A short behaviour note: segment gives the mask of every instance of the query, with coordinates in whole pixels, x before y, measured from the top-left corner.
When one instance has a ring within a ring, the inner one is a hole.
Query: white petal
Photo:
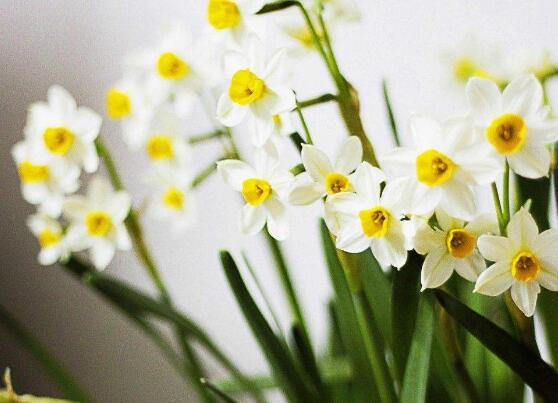
[[[89,143],[94,141],[97,137],[100,131],[102,120],[101,116],[91,109],[85,107],[81,107],[75,112],[70,126],[79,136],[83,142]]]
[[[49,194],[42,202],[39,207],[39,212],[53,218],[58,218],[61,214],[64,201],[64,197],[60,194]]]
[[[331,196],[327,198],[327,203],[335,213],[339,213],[349,215],[358,216],[359,211],[363,209],[362,199],[357,195],[353,193],[347,192],[342,192]]]
[[[407,251],[405,247],[405,239],[403,234],[393,234],[391,235],[380,238],[372,239],[371,246],[372,252],[380,264],[387,266],[391,265],[399,269],[404,265],[407,259]]]
[[[224,55],[223,59],[224,61],[224,67],[225,73],[228,77],[232,77],[237,71],[248,68],[249,64],[248,58],[244,54],[240,52],[234,51],[227,51]]]
[[[550,152],[543,144],[527,141],[521,149],[514,154],[507,157],[511,169],[516,173],[524,177],[533,179],[548,176],[550,165]]]
[[[339,150],[335,164],[335,170],[340,173],[348,174],[357,169],[362,160],[363,151],[361,142],[359,138],[355,136],[351,136],[343,142]]]
[[[448,231],[455,228],[462,228],[464,224],[463,220],[461,220],[451,216],[443,207],[440,207],[435,210],[436,215],[436,219],[441,229],[445,231]]]
[[[543,91],[540,83],[532,74],[522,76],[515,79],[507,86],[503,92],[503,106],[504,110],[524,116],[528,116],[536,113],[543,103]]]
[[[460,258],[454,259],[455,265],[455,269],[460,276],[472,282],[475,282],[482,271],[483,272],[486,268],[486,264],[483,258],[479,253],[475,251],[469,256],[465,258]]]
[[[87,191],[87,199],[93,208],[99,208],[104,207],[111,198],[113,194],[113,189],[111,185],[108,180],[101,176],[95,176],[91,181],[88,186]]]
[[[547,289],[551,291],[558,291],[558,270],[554,270],[557,268],[548,269],[548,266],[543,265],[542,269],[539,273],[536,280],[540,283],[540,285]]]
[[[438,147],[442,138],[442,127],[436,120],[422,115],[414,114],[409,120],[409,128],[415,144],[419,147],[423,149]]]
[[[255,207],[247,204],[242,208],[240,216],[239,226],[242,233],[250,235],[257,233],[262,229],[265,224],[267,216],[267,210],[261,205]]]
[[[435,249],[440,248],[440,247],[445,248],[445,241],[446,233],[438,230],[433,229],[425,223],[423,223],[416,232],[413,241],[414,248],[419,254],[424,255],[429,253]]]
[[[385,176],[381,170],[375,167],[373,167],[367,162],[362,162],[351,177],[354,190],[363,198],[373,205],[378,204],[380,199],[380,193],[381,185],[385,180]]]
[[[76,252],[84,250],[90,247],[92,240],[87,234],[85,226],[80,224],[74,224],[69,227],[64,238],[65,243],[70,251]]]
[[[76,103],[74,99],[70,93],[62,87],[58,85],[52,85],[48,90],[48,96],[47,94],[49,104],[55,111],[64,114],[70,113],[76,110]]]
[[[508,238],[521,248],[527,248],[531,249],[539,234],[537,224],[527,209],[521,208],[518,212],[513,215],[507,227]]]
[[[542,258],[547,256],[555,259],[558,265],[558,230],[554,228],[545,231],[539,234],[532,243],[532,252],[536,255]]]
[[[513,300],[518,307],[527,317],[532,317],[535,311],[537,299],[540,292],[540,288],[539,284],[535,281],[530,281],[526,282],[517,282],[511,286],[511,295]]]
[[[48,195],[48,189],[45,183],[35,183],[37,184],[30,183],[26,184],[22,183],[21,185],[21,189],[23,197],[28,203],[33,204],[38,204],[42,202]]]
[[[238,125],[245,119],[250,107],[237,104],[232,101],[227,93],[224,93],[220,98],[218,102],[217,109],[217,119],[224,125],[228,127],[233,127]]]
[[[265,69],[264,77],[262,77],[265,82],[281,82],[284,78],[284,62],[286,58],[286,48],[280,49],[272,55]]]
[[[473,192],[471,188],[456,181],[450,181],[441,186],[442,192],[441,205],[447,213],[455,217],[464,219],[466,220],[471,218],[475,213],[475,200]]]
[[[477,241],[477,245],[484,258],[490,261],[497,262],[510,262],[516,251],[517,247],[510,239],[501,236],[487,235],[481,235]]]
[[[276,94],[277,98],[276,102],[273,105],[271,112],[274,115],[279,114],[291,111],[296,108],[296,100],[294,92],[290,88],[283,86],[277,86],[272,89],[275,94]]]
[[[553,143],[558,140],[558,121],[552,120],[553,121],[548,121],[532,123],[528,123],[528,135],[537,140],[545,144]]]
[[[447,253],[447,249],[444,247],[440,247],[431,251],[426,257],[422,266],[421,277],[422,290],[429,288],[437,288],[446,282],[452,275],[454,268],[454,259]]]
[[[395,215],[399,215],[403,213],[409,213],[408,209],[414,204],[413,193],[416,189],[416,183],[413,178],[397,178],[399,179],[392,180],[388,182],[382,192],[380,200],[380,204],[386,207]]]
[[[359,227],[358,222],[355,221],[351,223],[348,223],[341,228],[340,229],[337,235],[336,242],[336,246],[337,248],[350,253],[359,253],[365,250],[370,247],[370,240],[367,236],[363,234],[362,229]]]
[[[271,236],[278,240],[283,240],[287,238],[289,234],[289,228],[288,223],[286,219],[286,209],[284,204],[275,196],[270,196],[264,203],[268,211],[267,220],[267,228]]]
[[[307,205],[312,203],[316,201],[322,197],[325,193],[323,185],[313,182],[312,183],[300,184],[295,186],[291,191],[289,195],[288,202],[294,205]]]
[[[398,147],[386,153],[380,157],[381,165],[382,169],[390,176],[396,177],[405,176],[414,176],[416,171],[416,159],[417,153],[415,149],[403,147]]]
[[[45,265],[45,266],[54,264],[55,263],[59,260],[60,256],[60,248],[56,246],[45,248],[44,248],[40,250],[38,257],[38,260],[41,265]]]
[[[319,149],[312,145],[303,145],[301,157],[307,173],[317,182],[324,183],[326,176],[333,171],[329,158]]]
[[[65,200],[63,207],[63,211],[64,215],[72,220],[80,220],[84,217],[88,210],[87,201],[84,196],[78,195],[73,196],[69,197]]]
[[[249,122],[252,134],[252,142],[255,147],[261,147],[265,145],[268,141],[273,132],[274,124],[272,117],[272,115],[261,115],[255,114],[249,117]]]
[[[255,170],[243,161],[237,160],[225,160],[217,162],[217,169],[224,181],[236,191],[242,191],[242,186],[244,181],[249,178],[253,178],[257,176]]]
[[[480,274],[475,286],[474,292],[477,292],[485,295],[494,296],[499,295],[508,289],[514,283],[514,279],[511,273],[510,262],[497,262],[485,270]]]
[[[131,206],[131,199],[129,194],[123,191],[119,191],[114,194],[110,201],[110,206],[108,209],[109,214],[111,215],[114,222],[117,223],[122,222],[127,216]]]
[[[104,270],[109,264],[113,258],[115,253],[115,246],[106,239],[105,238],[101,238],[94,241],[89,253],[91,260],[96,269],[100,270]]]
[[[464,228],[477,236],[488,234],[498,234],[498,225],[494,214],[484,213],[478,216],[474,219],[469,222]]]
[[[428,187],[414,181],[414,192],[410,186],[409,189],[409,197],[411,194],[413,198],[413,202],[409,212],[417,215],[426,216],[430,215],[439,205],[443,195],[441,187]]]
[[[115,229],[115,237],[116,247],[120,250],[125,250],[123,251],[131,250],[132,246],[132,242],[128,232],[125,226],[123,225],[118,225]]]
[[[82,160],[83,168],[87,173],[92,173],[98,170],[99,163],[99,157],[95,147],[93,143],[89,144],[85,144],[83,148],[83,153],[81,156]]]
[[[496,178],[500,177],[503,171],[504,158],[496,154],[484,143],[478,143],[459,151],[455,156],[454,161],[459,167],[462,174],[467,178],[468,182],[474,183],[480,185],[485,185],[494,182]]]
[[[467,84],[466,89],[467,97],[473,113],[485,119],[490,118],[500,113],[502,100],[500,92],[496,84],[490,80],[478,78],[475,77],[470,79]]]

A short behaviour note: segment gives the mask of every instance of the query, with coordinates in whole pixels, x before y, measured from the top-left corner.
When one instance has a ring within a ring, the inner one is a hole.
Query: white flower
[[[545,147],[558,139],[558,122],[548,119],[549,109],[543,106],[543,93],[542,86],[533,75],[524,75],[513,80],[501,94],[497,85],[488,80],[474,78],[470,80],[467,86],[467,94],[476,131],[479,138],[500,162],[503,167],[505,159],[515,173],[528,178],[537,178],[548,175],[550,163],[550,151]]]
[[[29,143],[29,141],[22,141],[13,146],[12,155],[17,167],[21,182],[21,188],[24,199],[31,204],[39,206],[39,211],[50,216],[55,218],[60,215],[64,198],[64,195],[75,192],[79,186],[79,179],[80,171],[79,167],[63,159],[53,159],[40,150],[40,146],[35,143]]]
[[[250,39],[247,54],[236,52],[230,52],[226,55],[225,66],[226,73],[230,77],[228,90],[220,97],[217,108],[217,116],[221,123],[229,127],[237,126],[247,118],[251,126],[253,144],[260,147],[265,144],[273,132],[274,124],[273,116],[292,110],[296,105],[294,94],[292,90],[284,85],[282,62],[285,53],[281,51],[274,54],[268,62],[265,57],[265,49],[258,38],[253,35]]]
[[[195,219],[196,207],[194,198],[190,188],[192,178],[190,174],[182,169],[168,166],[156,166],[148,181],[154,188],[154,194],[150,201],[148,211],[149,215],[156,219],[168,222],[176,233],[182,232],[192,224]]]
[[[74,99],[66,90],[59,86],[51,86],[48,91],[48,103],[39,102],[30,106],[27,123],[24,131],[27,139],[41,146],[45,153],[54,159],[63,159],[82,167],[87,172],[93,172],[97,170],[99,161],[94,142],[99,133],[102,121],[101,117],[89,108],[83,107],[77,107]]]
[[[341,23],[352,23],[360,21],[362,17],[361,11],[354,0],[322,0],[324,7],[324,19],[331,25],[336,26]]]
[[[491,296],[496,296],[511,288],[511,295],[513,300],[526,316],[531,316],[535,313],[536,302],[541,286],[552,291],[558,291],[558,229],[549,229],[539,234],[538,226],[528,211],[523,208],[512,217],[507,227],[507,237],[484,235],[479,238],[478,245],[480,252],[487,260],[496,262],[481,273],[476,283],[475,292]]]
[[[302,160],[306,171],[313,182],[308,183],[304,183],[300,181],[294,186],[289,196],[289,203],[296,205],[306,205],[312,203],[326,195],[333,195],[341,192],[352,191],[351,174],[361,163],[363,154],[361,142],[356,136],[351,136],[344,141],[340,148],[334,165],[332,164],[326,154],[312,145],[304,145],[301,154]]]
[[[285,239],[289,233],[289,228],[286,219],[286,207],[283,200],[286,192],[292,183],[293,177],[290,172],[280,169],[277,156],[270,154],[265,148],[255,150],[255,163],[253,167],[239,160],[226,160],[217,163],[218,170],[226,183],[230,185],[233,189],[241,193],[246,203],[241,210],[239,225],[242,233],[249,234],[254,234],[260,231],[267,222],[267,231],[276,239],[281,240]]]
[[[86,197],[79,195],[68,197],[64,204],[63,215],[71,221],[67,233],[69,248],[73,251],[78,251],[89,249],[90,258],[94,266],[100,270],[106,268],[114,256],[116,249],[123,250],[131,250],[131,242],[124,223],[130,209],[131,203],[130,197],[127,193],[122,191],[114,192],[108,182],[103,177],[95,177],[89,185]]]
[[[36,236],[39,242],[41,249],[38,256],[38,260],[41,265],[51,265],[59,261],[63,261],[68,259],[70,255],[66,239],[63,233],[63,229],[58,221],[50,217],[39,214],[33,214],[27,220],[27,224],[32,233]]]
[[[475,200],[471,186],[477,184],[487,184],[494,181],[501,171],[497,162],[483,146],[474,144],[469,121],[463,118],[455,118],[440,124],[432,119],[416,115],[410,119],[410,131],[416,145],[415,149],[405,147],[397,148],[382,158],[382,166],[388,174],[405,178],[403,192],[412,196],[413,201],[406,212],[421,215],[427,215],[440,205],[452,216],[468,220],[475,212]]]
[[[419,228],[414,238],[414,247],[417,252],[426,256],[422,268],[421,276],[422,290],[439,287],[447,281],[455,270],[462,277],[472,282],[476,281],[479,275],[486,267],[485,261],[476,248],[477,238],[482,235],[489,233],[496,233],[498,228],[494,220],[486,214],[480,215],[466,224],[462,220],[454,219],[441,210],[436,210],[436,217],[439,227],[433,229],[425,221]]]
[[[406,263],[407,255],[406,242],[402,223],[400,219],[403,204],[406,200],[401,192],[400,180],[387,183],[382,193],[380,189],[385,179],[383,172],[364,161],[352,177],[352,184],[356,193],[344,192],[338,193],[328,198],[327,202],[330,206],[330,212],[335,215],[339,228],[329,228],[336,236],[336,247],[350,253],[358,253],[370,248],[378,261],[385,266],[390,265],[400,268]]]
[[[260,32],[262,29],[258,21],[258,17],[253,15],[262,8],[265,2],[264,0],[208,0],[207,11],[207,22],[218,36],[219,40],[223,46],[228,47],[232,45],[242,45],[247,39],[251,33]]]

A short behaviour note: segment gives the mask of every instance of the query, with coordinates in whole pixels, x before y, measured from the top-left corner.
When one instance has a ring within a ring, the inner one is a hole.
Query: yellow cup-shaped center
[[[45,228],[47,229],[44,229],[39,233],[38,238],[39,243],[42,248],[46,248],[51,247],[55,245],[60,241],[61,237],[61,236],[60,232],[51,230],[52,229]]]
[[[208,22],[216,29],[221,30],[235,27],[240,23],[241,17],[239,9],[236,3],[230,0],[209,0],[208,7]]]
[[[455,163],[446,155],[436,150],[430,149],[417,156],[416,161],[416,169],[417,179],[422,183],[428,186],[435,186],[440,185],[446,182],[451,178],[456,167]]]
[[[185,77],[190,71],[190,66],[182,59],[174,53],[170,52],[165,52],[159,56],[157,63],[157,69],[161,77],[170,80],[179,80]]]
[[[74,143],[75,137],[74,133],[68,129],[64,127],[50,127],[44,130],[43,137],[44,143],[47,149],[52,153],[60,155],[65,155],[70,149]]]
[[[523,251],[518,253],[512,261],[512,265],[511,270],[514,278],[520,281],[526,282],[536,278],[540,272],[541,268],[539,260],[535,255],[528,251]]]
[[[464,229],[453,229],[448,232],[446,240],[447,249],[452,256],[459,258],[464,258],[470,255],[474,251],[476,244],[476,236],[469,232]]]
[[[331,173],[327,175],[325,181],[325,185],[327,193],[332,195],[337,193],[344,192],[348,191],[350,187],[350,183],[348,179],[345,175],[338,173]]]
[[[18,171],[22,182],[27,183],[35,183],[42,182],[48,180],[49,176],[49,167],[46,165],[42,165],[34,164],[29,161],[24,161],[18,165]]]
[[[172,159],[174,155],[173,142],[171,136],[161,134],[150,137],[146,144],[146,151],[149,157],[153,160],[167,160]]]
[[[390,213],[384,208],[380,206],[370,209],[363,210],[359,212],[359,217],[363,233],[369,237],[381,237],[385,236],[388,230],[391,217]]]
[[[265,180],[257,178],[251,178],[245,180],[242,185],[242,194],[246,202],[252,206],[256,206],[262,203],[271,195],[272,189],[270,183]]]
[[[492,121],[490,125],[486,130],[486,136],[488,140],[496,150],[500,154],[508,155],[513,154],[520,150],[524,144],[527,132],[527,127],[522,117],[515,114],[508,113],[500,116]]]
[[[176,187],[171,187],[164,193],[162,198],[163,202],[168,208],[176,210],[182,210],[184,205],[184,198],[185,200],[184,194],[181,190]]]
[[[236,72],[232,77],[229,89],[229,95],[232,101],[241,105],[249,105],[259,100],[264,95],[265,87],[265,82],[248,69],[244,69]]]
[[[85,224],[87,231],[91,236],[100,237],[105,236],[111,229],[113,225],[111,217],[104,211],[90,211],[85,217]]]
[[[131,102],[130,98],[127,93],[114,88],[107,91],[106,98],[106,108],[108,116],[113,119],[120,119],[125,117],[131,114],[132,108]]]

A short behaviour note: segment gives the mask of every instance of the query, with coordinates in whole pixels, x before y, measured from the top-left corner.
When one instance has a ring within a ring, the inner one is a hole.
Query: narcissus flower
[[[550,152],[545,145],[558,140],[558,121],[548,119],[549,113],[548,107],[543,106],[543,89],[538,80],[532,75],[524,75],[513,80],[501,93],[496,84],[488,80],[475,78],[470,80],[467,86],[467,94],[476,131],[480,142],[484,143],[503,166],[506,159],[512,170],[519,175],[529,178],[538,178],[548,175],[550,164]]]
[[[472,282],[476,281],[479,275],[486,267],[485,261],[476,247],[478,236],[490,233],[497,233],[498,228],[496,222],[487,215],[481,215],[467,223],[449,216],[441,210],[436,210],[436,216],[438,227],[432,228],[427,223],[423,223],[416,232],[413,242],[415,250],[419,253],[426,256],[422,268],[421,276],[422,290],[441,286],[448,280],[455,270],[462,277]]]
[[[238,160],[226,160],[217,163],[218,170],[226,183],[241,194],[246,203],[241,210],[239,225],[242,232],[246,234],[254,234],[260,231],[266,223],[270,235],[279,240],[285,239],[289,233],[289,228],[286,219],[286,207],[284,203],[285,195],[292,183],[293,177],[289,171],[281,169],[276,155],[272,155],[262,148],[256,150],[254,167]]]
[[[55,218],[60,215],[64,198],[64,195],[75,192],[79,186],[79,182],[80,170],[78,166],[70,163],[64,159],[52,159],[41,150],[40,145],[26,141],[22,141],[13,146],[12,155],[17,167],[21,182],[21,188],[24,199],[29,203],[39,206],[39,212]]]
[[[238,45],[242,45],[251,32],[259,31],[257,18],[254,14],[262,8],[265,2],[262,0],[207,0],[207,20],[212,29],[222,38],[221,42],[225,47],[227,42]]]
[[[429,215],[439,204],[452,216],[468,220],[475,212],[475,202],[472,185],[488,184],[494,181],[501,171],[497,162],[482,145],[474,144],[468,119],[462,118],[451,119],[441,124],[434,120],[426,117],[415,115],[410,119],[410,131],[417,148],[399,147],[388,153],[382,160],[382,166],[388,174],[404,178],[403,193],[412,196],[412,202],[407,212],[422,215]]]
[[[89,108],[83,107],[77,107],[74,99],[66,90],[59,86],[51,86],[48,91],[48,103],[40,102],[31,105],[26,126],[24,130],[26,139],[39,145],[45,153],[54,159],[62,159],[80,166],[87,172],[97,171],[99,160],[94,143],[99,133],[102,121],[101,117]]]
[[[351,180],[351,173],[359,166],[362,161],[362,146],[360,141],[356,136],[352,136],[344,141],[339,150],[335,163],[333,165],[326,154],[312,145],[304,145],[301,154],[302,160],[306,171],[313,181],[309,183],[300,182],[294,186],[289,196],[289,203],[296,205],[307,205],[327,195],[333,195],[342,192],[353,191]]]
[[[400,268],[406,263],[407,255],[406,242],[402,224],[400,220],[405,196],[400,186],[401,180],[387,183],[382,193],[380,184],[385,181],[384,173],[366,162],[363,162],[352,177],[352,185],[356,193],[346,192],[340,192],[328,198],[327,204],[330,205],[329,214],[334,214],[337,220],[338,228],[329,228],[336,236],[336,247],[350,253],[358,253],[370,248],[378,261],[385,266],[390,265]]]
[[[68,259],[70,255],[66,238],[62,227],[58,221],[50,217],[39,214],[34,214],[27,219],[27,224],[29,228],[38,240],[41,248],[38,256],[38,260],[41,265],[51,265],[59,261],[63,261]]]
[[[251,36],[246,54],[235,52],[229,52],[225,59],[225,69],[229,79],[228,90],[220,97],[217,108],[217,116],[221,123],[229,127],[235,127],[247,119],[251,127],[253,144],[257,146],[262,146],[269,140],[274,128],[274,116],[294,109],[296,103],[293,91],[284,85],[282,62],[285,53],[281,51],[275,53],[268,62],[265,57],[265,48],[257,37]]]
[[[67,198],[64,204],[63,212],[65,217],[71,222],[67,232],[67,239],[69,247],[72,251],[78,251],[89,249],[89,255],[94,266],[100,270],[106,268],[114,256],[116,249],[123,250],[131,250],[131,240],[123,223],[129,212],[131,204],[130,196],[124,191],[114,192],[108,182],[100,177],[94,177],[88,188],[87,196],[76,195]]]
[[[512,217],[507,227],[507,237],[486,235],[481,236],[478,241],[478,246],[481,253],[486,259],[495,263],[481,273],[476,283],[475,292],[491,296],[496,296],[511,288],[511,295],[514,302],[526,316],[532,316],[535,311],[537,299],[541,286],[552,291],[558,291],[558,230],[550,229],[540,233],[532,216],[524,207]]]

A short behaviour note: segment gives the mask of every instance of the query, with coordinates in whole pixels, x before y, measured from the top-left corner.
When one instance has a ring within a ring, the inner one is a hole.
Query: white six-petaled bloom
[[[545,147],[558,139],[558,121],[548,120],[549,112],[548,107],[543,106],[543,90],[539,81],[532,75],[524,75],[513,80],[501,93],[497,85],[489,80],[475,78],[471,79],[467,85],[467,94],[478,140],[486,146],[500,162],[503,167],[505,159],[515,173],[528,178],[538,178],[548,175],[550,164],[550,151]]]
[[[227,76],[230,77],[227,91],[220,97],[217,107],[217,117],[222,124],[229,127],[235,127],[247,119],[251,127],[252,135],[252,140],[255,146],[263,146],[269,139],[274,129],[274,116],[294,109],[296,105],[294,92],[284,84],[282,62],[284,58],[284,51],[280,50],[267,61],[265,55],[265,48],[257,37],[251,36],[248,42],[247,54],[231,51],[225,57],[225,68]]]
[[[64,204],[64,216],[71,222],[66,235],[69,247],[73,252],[89,249],[90,258],[94,266],[100,270],[106,268],[114,256],[116,249],[128,251],[131,247],[131,241],[123,221],[128,215],[131,205],[130,195],[122,191],[114,192],[109,183],[103,177],[94,177],[88,188],[87,196],[75,195],[67,198]]]
[[[445,211],[452,216],[464,219],[470,219],[475,214],[475,201],[472,186],[492,183],[500,172],[498,163],[481,144],[474,144],[469,120],[465,118],[453,118],[441,124],[435,120],[415,114],[410,121],[410,131],[417,148],[400,147],[386,154],[382,160],[382,166],[388,175],[404,178],[403,185],[403,193],[413,196],[407,212],[419,215],[430,215],[436,207],[442,205]]]
[[[486,259],[495,263],[481,273],[476,283],[475,292],[491,296],[496,296],[511,288],[511,295],[514,302],[526,316],[532,316],[535,311],[537,299],[541,286],[552,291],[558,291],[558,229],[549,229],[539,234],[538,227],[532,216],[526,209],[523,208],[512,217],[507,227],[507,237],[484,235],[479,238],[478,247],[481,253]]]
[[[312,145],[303,145],[301,156],[305,169],[312,181],[308,183],[300,182],[295,185],[291,191],[289,197],[289,203],[296,205],[306,205],[312,203],[317,200],[326,195],[333,195],[341,192],[352,191],[351,178],[351,173],[359,166],[362,161],[362,146],[360,140],[355,136],[351,136],[344,141],[340,147],[335,163],[333,164],[324,152]]]
[[[59,86],[51,86],[48,91],[48,103],[40,102],[31,105],[29,111],[28,118],[24,132],[27,139],[39,145],[45,153],[54,159],[62,159],[75,164],[90,173],[97,170],[99,161],[94,142],[99,133],[102,121],[101,117],[91,109],[84,107],[77,107],[74,99],[66,90]]]
[[[29,203],[39,206],[39,211],[50,216],[55,218],[60,215],[64,198],[64,195],[75,192],[79,186],[79,180],[80,170],[78,166],[63,159],[53,159],[40,150],[40,146],[35,143],[31,143],[28,141],[22,141],[13,146],[12,155],[17,167],[21,182],[21,188],[24,199]]]
[[[291,186],[293,178],[291,173],[280,168],[277,156],[263,148],[255,150],[255,163],[253,167],[240,160],[226,160],[217,163],[218,170],[225,181],[235,190],[241,193],[246,203],[241,210],[239,225],[242,232],[248,234],[253,234],[259,232],[267,222],[267,230],[275,239],[282,240],[288,236],[289,228],[286,219],[286,207],[284,201],[285,194]]]
[[[352,185],[356,193],[342,192],[328,197],[326,204],[330,205],[329,214],[335,215],[338,228],[329,228],[336,236],[336,247],[350,253],[358,253],[370,248],[378,261],[383,265],[391,265],[399,269],[405,264],[407,257],[406,241],[403,226],[400,218],[405,197],[401,192],[400,180],[387,183],[382,193],[380,184],[386,180],[383,172],[364,161],[358,168],[352,177]],[[329,219],[328,223],[333,220]]]
[[[207,11],[207,20],[210,26],[215,30],[219,37],[222,46],[227,46],[242,45],[252,33],[261,31],[260,23],[258,24],[257,18],[254,14],[261,9],[265,2],[264,0],[208,0]]]
[[[438,227],[432,228],[425,221],[418,229],[413,240],[415,250],[422,255],[426,255],[422,268],[421,276],[422,290],[439,287],[445,283],[455,271],[462,277],[472,282],[476,281],[479,275],[486,267],[485,261],[476,247],[478,237],[485,234],[496,233],[498,229],[496,222],[487,214],[481,215],[467,223],[451,217],[441,210],[436,210],[436,216]]]
[[[63,261],[69,258],[70,253],[63,229],[58,221],[50,217],[39,214],[33,214],[27,220],[27,224],[29,228],[38,240],[41,248],[38,256],[38,260],[41,265],[51,265],[59,261]]]

